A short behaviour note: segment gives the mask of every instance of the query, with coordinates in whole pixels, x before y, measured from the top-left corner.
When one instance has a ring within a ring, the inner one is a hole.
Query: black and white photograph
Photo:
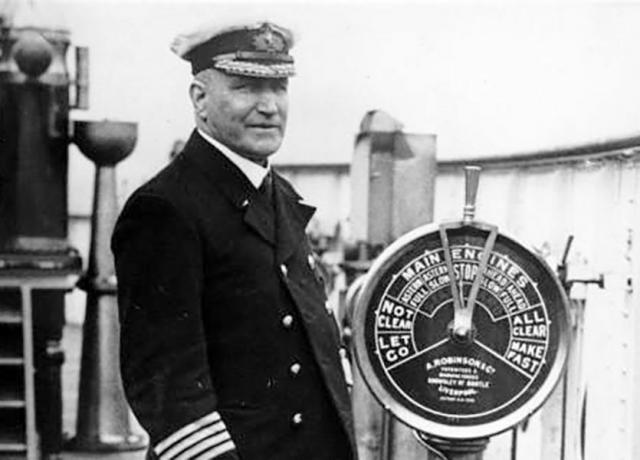
[[[640,1],[619,1],[263,0],[0,0],[0,460],[640,460],[640,51]]]

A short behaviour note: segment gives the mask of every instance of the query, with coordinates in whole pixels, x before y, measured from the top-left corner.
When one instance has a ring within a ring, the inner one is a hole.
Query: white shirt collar
[[[209,143],[217,149],[239,168],[256,189],[259,188],[269,171],[270,166],[264,167],[247,159],[232,151],[226,146],[201,130],[197,129],[198,133]]]

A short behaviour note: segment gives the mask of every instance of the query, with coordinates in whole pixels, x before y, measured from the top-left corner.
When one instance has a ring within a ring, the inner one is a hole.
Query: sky
[[[294,50],[298,72],[290,84],[290,109],[286,140],[274,161],[288,163],[349,163],[359,125],[366,112],[382,109],[403,124],[406,132],[436,134],[438,159],[446,159],[530,151],[631,135],[640,132],[640,51],[640,3],[598,2],[395,2],[333,1],[257,2],[105,0],[30,0],[37,13],[31,15],[46,24],[68,28],[72,44],[90,47],[90,111],[73,111],[73,119],[115,119],[139,122],[139,140],[133,155],[119,166],[119,174],[126,187],[134,187],[164,165],[174,140],[186,138],[194,125],[187,90],[190,80],[189,65],[172,54],[167,47],[176,34],[208,21],[244,12],[273,19],[293,28],[298,38]],[[71,184],[81,186],[91,179],[91,165],[72,153]],[[0,7],[11,9],[20,3],[15,0],[0,0]]]

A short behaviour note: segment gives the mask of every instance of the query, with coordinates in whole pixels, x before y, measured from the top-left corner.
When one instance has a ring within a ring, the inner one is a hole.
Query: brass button
[[[301,365],[300,364],[296,362],[291,365],[289,369],[291,376],[295,377],[296,376],[300,373],[301,369]]]
[[[293,323],[293,316],[291,315],[285,315],[282,319],[281,321],[284,328],[289,329],[292,327]]]
[[[280,267],[281,273],[286,277],[288,273],[288,270],[285,264],[282,264]]]
[[[296,413],[292,416],[291,421],[292,425],[295,427],[299,427],[303,422],[303,418],[301,413]]]

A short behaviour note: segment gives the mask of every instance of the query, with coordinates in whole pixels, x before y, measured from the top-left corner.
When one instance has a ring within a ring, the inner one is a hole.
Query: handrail
[[[563,146],[546,149],[493,155],[478,157],[463,157],[437,160],[438,170],[443,171],[460,168],[465,165],[472,164],[491,169],[496,169],[545,165],[614,159],[619,159],[627,161],[640,161],[640,133],[627,136],[607,139],[569,146]],[[321,169],[338,171],[348,173],[350,166],[349,162],[315,163],[280,163],[274,162],[274,166],[278,169],[291,170],[316,170]]]
[[[479,157],[459,158],[437,161],[439,170],[458,169],[464,165],[471,164],[494,169],[533,166],[539,166],[543,165],[612,159],[621,159],[633,161],[640,161],[640,134],[630,136],[610,139],[575,145],[532,151]]]

